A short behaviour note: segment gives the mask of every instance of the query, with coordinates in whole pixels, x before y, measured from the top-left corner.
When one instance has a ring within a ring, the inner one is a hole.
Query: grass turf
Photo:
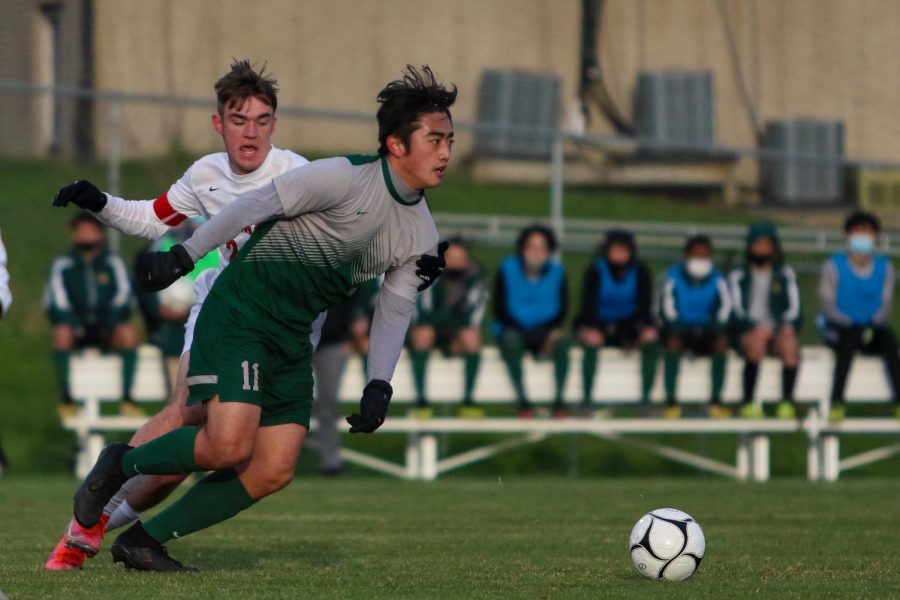
[[[264,598],[590,598],[892,597],[900,587],[900,566],[894,558],[899,533],[895,507],[900,503],[900,481],[877,479],[822,485],[780,480],[760,486],[719,480],[675,479],[657,480],[574,480],[555,478],[475,480],[451,477],[431,484],[402,482],[380,478],[344,480],[302,479],[229,522],[169,545],[174,556],[205,569],[195,576],[128,573],[113,563],[105,550],[81,572],[45,572],[40,568],[66,520],[74,484],[72,479],[16,477],[0,481],[0,545],[5,549],[0,571],[0,588],[13,600],[29,598],[192,598],[215,597]],[[704,528],[708,552],[698,573],[685,583],[647,581],[632,568],[626,547],[631,526],[645,511],[671,505],[690,512]]]

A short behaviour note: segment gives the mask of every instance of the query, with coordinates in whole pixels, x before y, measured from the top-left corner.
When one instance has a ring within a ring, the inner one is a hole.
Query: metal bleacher
[[[404,479],[432,480],[444,473],[521,446],[542,441],[552,435],[582,434],[634,445],[672,460],[731,478],[764,481],[770,477],[770,436],[805,433],[807,441],[807,477],[811,480],[837,480],[841,472],[900,454],[900,420],[892,418],[849,418],[838,424],[827,423],[828,396],[831,379],[832,355],[825,347],[805,347],[797,388],[798,402],[810,405],[803,420],[686,418],[671,420],[652,417],[572,418],[567,419],[494,417],[479,419],[447,418],[420,419],[404,416],[404,409],[414,398],[410,366],[404,354],[392,381],[395,390],[391,414],[377,434],[400,434],[408,437],[404,459],[400,464],[344,447],[343,459]],[[70,393],[84,405],[79,415],[65,419],[64,426],[77,434],[80,451],[76,466],[77,475],[83,476],[96,459],[109,431],[135,432],[147,418],[102,414],[101,404],[118,400],[120,385],[118,358],[88,350],[73,357]],[[598,406],[637,406],[639,397],[638,354],[608,349],[601,351],[601,364],[594,391]],[[886,402],[891,396],[880,360],[861,356],[854,362],[847,388],[848,402]],[[646,438],[660,433],[738,436],[735,463],[727,463]],[[462,394],[461,360],[434,355],[429,367],[427,396],[436,404],[456,404]],[[514,397],[496,347],[484,349],[482,367],[474,394],[478,403],[512,403]],[[143,345],[132,394],[137,402],[159,402],[167,395],[158,349]],[[679,384],[679,398],[684,405],[705,403],[709,393],[709,362],[705,359],[684,359]],[[526,387],[537,406],[548,404],[552,394],[552,365],[526,358]],[[501,439],[451,456],[439,456],[438,436],[460,434],[498,434]],[[756,402],[765,403],[779,400],[780,363],[768,359],[762,364]],[[853,456],[840,457],[840,437],[850,435],[880,435],[894,443]],[[341,401],[355,406],[364,383],[359,359],[349,360],[338,394]],[[740,398],[741,359],[730,356],[723,401],[734,404]],[[580,400],[580,368],[571,368],[565,391],[566,401],[575,406]],[[653,404],[662,402],[661,375],[652,393]],[[581,354],[577,348],[572,350],[573,365],[580,364]]]

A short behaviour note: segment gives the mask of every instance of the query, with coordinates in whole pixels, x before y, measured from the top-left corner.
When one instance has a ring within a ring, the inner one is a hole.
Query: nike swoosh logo
[[[358,211],[357,210],[356,215],[361,215],[366,214],[369,212],[367,211]]]
[[[219,187],[216,187],[210,186],[209,189],[210,192],[216,191],[222,188]]]
[[[71,521],[67,529],[67,533],[66,537],[73,540],[78,540],[83,538],[84,536],[81,534],[76,534],[72,532],[72,524]]]

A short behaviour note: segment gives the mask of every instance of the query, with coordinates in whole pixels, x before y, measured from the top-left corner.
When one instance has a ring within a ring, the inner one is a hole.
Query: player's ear
[[[217,113],[213,113],[211,117],[211,121],[215,132],[219,135],[223,135],[223,121],[221,115]]]
[[[407,155],[407,148],[399,136],[393,135],[389,135],[386,139],[387,148],[390,154],[398,158]]]

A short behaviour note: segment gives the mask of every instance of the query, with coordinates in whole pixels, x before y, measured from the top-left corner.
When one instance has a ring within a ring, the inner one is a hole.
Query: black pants
[[[889,327],[882,325],[870,327],[871,333],[867,335],[867,328],[858,326],[830,326],[826,336],[827,343],[835,352],[835,364],[831,397],[832,402],[843,403],[845,399],[845,387],[854,355],[858,351],[882,357],[892,386],[894,401],[897,402],[900,391],[900,348],[895,334]]]

